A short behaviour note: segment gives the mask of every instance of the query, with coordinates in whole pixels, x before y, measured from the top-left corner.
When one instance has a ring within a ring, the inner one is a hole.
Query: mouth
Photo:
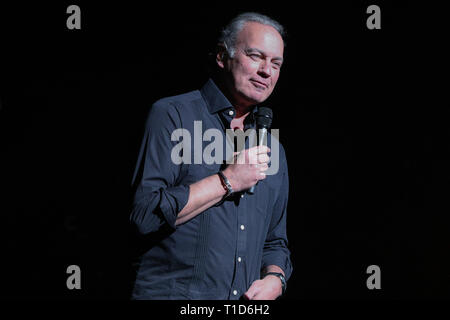
[[[257,80],[251,79],[250,81],[252,82],[254,86],[260,89],[264,89],[262,90],[268,89],[268,84],[261,82]]]

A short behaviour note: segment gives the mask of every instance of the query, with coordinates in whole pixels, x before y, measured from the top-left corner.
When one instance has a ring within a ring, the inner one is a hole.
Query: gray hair
[[[284,27],[279,23],[271,18],[262,14],[257,13],[253,12],[249,12],[240,14],[233,19],[222,31],[220,36],[218,42],[224,46],[230,58],[233,58],[235,54],[235,48],[237,37],[239,33],[243,28],[247,22],[256,22],[273,27],[281,36],[285,45],[285,36],[286,36]]]

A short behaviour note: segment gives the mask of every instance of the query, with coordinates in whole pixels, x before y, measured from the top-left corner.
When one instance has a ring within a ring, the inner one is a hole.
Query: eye
[[[281,68],[281,64],[279,63],[273,63],[272,66],[274,69],[279,70]]]
[[[250,54],[250,57],[255,60],[257,60],[261,59],[261,55],[257,54]]]
[[[262,55],[260,53],[254,52],[250,52],[246,54],[253,60],[256,61],[258,61],[262,59]]]

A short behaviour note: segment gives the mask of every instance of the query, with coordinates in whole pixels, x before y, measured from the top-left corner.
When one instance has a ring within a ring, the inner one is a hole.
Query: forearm
[[[210,207],[217,203],[225,196],[226,192],[222,185],[220,178],[217,174],[213,175],[205,178],[189,186],[189,196],[187,204],[185,206],[179,213],[176,220],[176,225],[183,223],[193,218]]]
[[[264,170],[266,172],[269,159],[267,154],[271,150],[266,146],[259,146],[245,150],[236,156],[235,163],[228,166],[223,172],[228,179],[235,193],[250,187],[260,180],[265,178]],[[218,174],[214,174],[190,185],[189,188],[189,196],[188,201],[184,208],[178,213],[175,225],[183,223],[193,218],[202,212],[220,201],[226,195],[226,191],[222,184],[221,179]]]

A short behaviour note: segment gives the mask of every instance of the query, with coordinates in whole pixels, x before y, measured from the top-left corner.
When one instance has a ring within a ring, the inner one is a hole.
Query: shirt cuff
[[[175,229],[176,227],[176,219],[179,212],[184,208],[188,201],[189,195],[189,185],[180,185],[178,186],[166,188],[161,191],[160,209],[168,225]]]
[[[288,280],[289,279],[292,272],[292,267],[290,259],[285,253],[275,252],[277,251],[273,251],[271,252],[266,252],[263,254],[262,265],[262,269],[263,269],[271,265],[275,265],[279,267],[284,271],[286,280]]]

